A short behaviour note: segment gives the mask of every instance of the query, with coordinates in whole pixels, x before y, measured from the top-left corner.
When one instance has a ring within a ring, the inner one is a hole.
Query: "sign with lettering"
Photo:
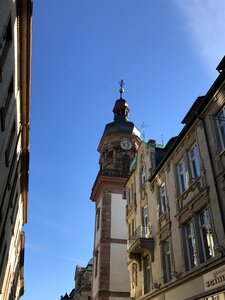
[[[204,284],[206,292],[208,290],[210,290],[216,288],[220,286],[224,286],[225,284],[225,266],[223,266],[218,268],[213,270],[214,271],[209,272],[204,275],[203,276]]]

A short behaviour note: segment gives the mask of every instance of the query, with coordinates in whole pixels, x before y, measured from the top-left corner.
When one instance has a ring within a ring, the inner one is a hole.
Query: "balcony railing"
[[[127,172],[121,170],[111,169],[103,169],[105,170],[100,170],[98,174],[98,176],[102,175],[105,176],[120,177],[126,178],[128,174],[127,173]]]
[[[150,231],[148,226],[146,226],[140,225],[133,234],[128,241],[127,248],[128,246],[128,253],[133,254],[141,254],[143,250],[145,250],[151,254],[153,258],[153,246],[154,241],[152,237],[150,235]]]

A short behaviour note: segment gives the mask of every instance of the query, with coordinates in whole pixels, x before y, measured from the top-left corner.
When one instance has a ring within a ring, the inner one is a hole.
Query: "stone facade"
[[[130,170],[130,175],[126,184],[126,191],[127,205],[126,218],[128,230],[128,268],[130,276],[130,285],[131,297],[137,299],[172,300],[203,299],[225,299],[225,233],[224,229],[225,213],[224,195],[225,161],[224,155],[225,142],[225,64],[224,58],[218,67],[220,74],[205,96],[197,98],[183,120],[184,127],[178,136],[171,139],[163,149],[156,146],[152,140],[147,143],[142,143]]]
[[[0,300],[19,299],[24,291],[24,235],[23,226],[27,221],[28,174],[29,164],[29,133],[30,111],[31,43],[31,24],[32,4],[30,0],[0,0],[0,168],[1,172],[0,179]]]

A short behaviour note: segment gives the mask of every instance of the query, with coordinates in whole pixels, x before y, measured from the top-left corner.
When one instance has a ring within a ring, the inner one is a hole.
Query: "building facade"
[[[31,43],[31,24],[32,4],[30,0],[0,0],[0,300],[19,299],[24,292],[24,235],[23,226],[27,221],[28,176],[29,162],[29,135],[30,113]]]
[[[178,136],[171,139],[163,149],[156,146],[155,142],[151,140],[147,143],[142,143],[130,169],[130,174],[126,184],[126,196],[127,200],[126,215],[128,234],[127,252],[128,256],[128,268],[130,276],[130,284],[131,298],[140,299],[169,300],[225,300],[225,203],[224,199],[225,181],[225,57],[218,66],[219,75],[205,96],[198,97],[182,121],[184,127]]]
[[[93,267],[93,257],[88,263],[86,267],[84,267],[76,266],[75,275],[75,287],[68,296],[67,292],[64,296],[61,296],[60,300],[90,300],[91,298],[92,281]]]
[[[92,299],[102,299],[106,300],[111,299],[128,299],[130,295],[129,286],[129,277],[127,269],[127,260],[126,249],[127,239],[125,217],[125,211],[126,201],[124,196],[125,188],[125,184],[128,175],[130,164],[134,157],[138,149],[140,142],[138,130],[132,122],[128,120],[129,108],[127,102],[122,98],[123,92],[123,81],[121,81],[120,98],[116,101],[113,109],[114,117],[114,121],[106,125],[104,132],[99,144],[98,149],[100,156],[100,169],[92,189],[91,200],[95,202],[96,214],[94,240],[94,261],[93,274]]]

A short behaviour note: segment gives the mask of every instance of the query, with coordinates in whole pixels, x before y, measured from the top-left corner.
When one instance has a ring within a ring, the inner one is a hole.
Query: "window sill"
[[[184,192],[177,197],[177,211],[181,210],[181,209],[183,205],[182,201],[183,202],[188,197],[189,193],[194,191],[197,187],[200,192],[203,188],[201,182],[201,175],[197,177]]]

